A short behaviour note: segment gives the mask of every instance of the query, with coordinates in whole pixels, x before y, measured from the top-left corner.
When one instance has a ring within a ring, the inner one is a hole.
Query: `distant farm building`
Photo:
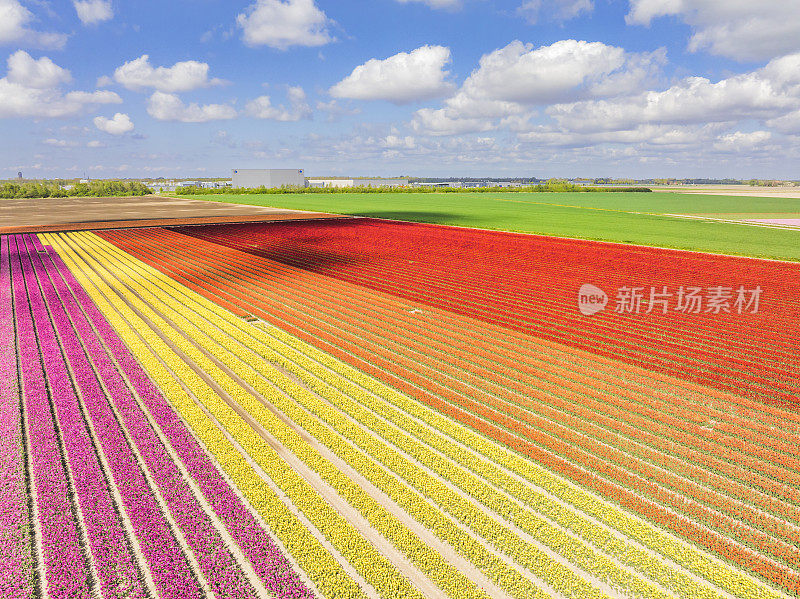
[[[329,187],[339,188],[360,187],[404,187],[409,185],[409,180],[397,178],[388,179],[380,178],[358,178],[356,179],[309,179],[307,184],[311,187],[316,187],[320,188]]]
[[[232,172],[232,187],[237,188],[257,188],[261,187],[270,188],[293,187],[305,187],[306,183],[302,169],[234,169]]]

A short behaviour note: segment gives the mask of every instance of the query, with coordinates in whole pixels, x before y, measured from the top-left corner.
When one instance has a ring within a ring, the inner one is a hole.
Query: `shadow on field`
[[[379,210],[375,211],[368,211],[351,214],[355,216],[367,217],[405,221],[430,223],[437,224],[446,224],[456,222],[462,222],[471,220],[471,217],[458,213],[450,213],[426,211],[394,211]]]

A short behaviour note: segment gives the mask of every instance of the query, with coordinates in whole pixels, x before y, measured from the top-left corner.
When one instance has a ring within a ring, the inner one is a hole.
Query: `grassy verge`
[[[404,193],[319,195],[315,194],[241,195],[192,195],[193,199],[325,212],[420,222],[522,232],[684,249],[720,253],[800,261],[800,232],[720,222],[676,218],[667,214],[751,213],[758,215],[800,213],[800,199],[707,196],[661,193],[536,193],[498,192],[489,194],[412,194]]]

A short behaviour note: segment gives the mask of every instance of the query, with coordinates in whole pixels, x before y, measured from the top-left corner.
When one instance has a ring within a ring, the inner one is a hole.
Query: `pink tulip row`
[[[26,281],[20,255],[27,257],[24,248],[17,248],[17,238],[11,238],[9,250],[13,285],[13,292],[19,351],[21,383],[25,407],[30,456],[32,483],[35,489],[41,554],[39,558],[45,573],[45,580],[49,594],[54,597],[89,598],[92,592],[88,565],[81,549],[82,541],[73,504],[70,500],[71,494],[66,471],[63,463],[38,346],[32,311],[29,306]]]
[[[213,592],[220,597],[254,597],[256,593],[222,538],[139,404],[140,399],[203,496],[272,596],[283,598],[314,597],[280,549],[254,518],[112,329],[59,256],[32,235],[2,237],[3,256],[0,265],[0,301],[5,301],[3,315],[11,315],[11,291],[17,312],[22,387],[28,418],[33,485],[36,491],[41,542],[40,565],[48,592],[55,597],[124,596],[141,597],[148,595],[143,568],[147,569],[160,597],[200,597],[203,593],[137,459],[137,452]],[[8,574],[0,584],[16,584],[4,597],[30,596],[30,548],[26,538],[25,495],[21,448],[13,444],[13,423],[4,418],[3,427],[12,427],[2,440],[4,485],[7,467],[19,468],[16,493],[5,493],[0,500],[1,516],[23,533],[19,541],[1,549],[12,556],[1,565]],[[0,318],[0,344],[9,368],[3,362],[2,396],[17,402],[13,320]],[[134,542],[124,533],[124,516],[134,533]],[[141,551],[146,567],[135,558],[134,544]],[[3,413],[20,414],[17,403]]]
[[[78,336],[85,344],[90,358],[119,410],[126,428],[172,513],[212,590],[220,597],[255,597],[255,593],[208,516],[203,510],[175,464],[144,417],[118,371],[106,353],[51,261],[48,269],[64,307],[69,311]],[[97,426],[103,426],[104,440],[109,439],[118,444],[129,463],[121,466],[135,469],[136,464],[109,403],[104,399],[95,407]],[[166,575],[174,587],[174,572],[154,572],[154,579]],[[75,363],[88,362],[85,355],[75,356]],[[62,337],[69,335],[71,330],[62,332]]]
[[[21,423],[19,408],[20,395],[17,377],[16,344],[12,306],[9,237],[0,237],[0,415],[0,466],[0,596],[7,597],[28,596],[31,592],[31,553],[27,528],[27,497],[25,485]]]
[[[75,487],[82,510],[94,561],[105,594],[118,590],[140,597],[144,594],[135,560],[127,549],[122,524],[113,507],[108,484],[115,484],[142,551],[147,560],[156,586],[161,590],[172,589],[180,596],[193,597],[199,595],[199,586],[160,506],[110,410],[109,404],[95,376],[61,303],[43,269],[40,256],[30,244],[28,257],[31,261],[28,279],[35,284],[37,280],[45,294],[29,293],[32,312],[41,314],[37,328],[41,352],[63,438],[68,461],[72,467]],[[88,428],[83,421],[79,400],[69,378],[68,366],[57,343],[60,339],[89,418],[97,434],[99,445],[108,463],[113,479],[108,482],[97,458]],[[46,302],[50,309],[50,315],[57,330],[53,329],[47,317]]]
[[[105,345],[113,356],[189,473],[200,488],[204,496],[233,539],[242,550],[270,593],[279,598],[309,598],[314,596],[294,570],[285,556],[233,491],[193,436],[186,428],[158,389],[153,384],[56,252],[51,252],[52,260]],[[143,414],[129,393],[113,394],[130,432],[143,435],[135,439],[138,447],[165,451],[145,422]],[[92,338],[86,331],[78,330],[82,339]],[[172,463],[165,454],[164,462]]]

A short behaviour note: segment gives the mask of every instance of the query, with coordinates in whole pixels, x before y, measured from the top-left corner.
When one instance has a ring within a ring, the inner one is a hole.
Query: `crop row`
[[[231,345],[229,339],[234,330],[229,328],[212,333],[219,345],[206,347],[219,359],[248,382],[274,405],[325,443],[344,460],[405,508],[428,525],[438,520],[440,527],[447,527],[442,518],[429,508],[422,511],[417,498],[402,487],[387,487],[392,481],[380,467],[351,450],[326,428],[321,428],[288,398],[301,402],[308,412],[319,416],[324,410],[323,404],[316,402],[311,394],[254,355],[249,356],[245,346]],[[509,533],[477,509],[406,461],[401,460],[401,465],[395,463],[390,472],[411,471],[403,477],[420,490],[427,489],[427,495],[439,503],[443,508],[487,538],[494,539],[504,553],[514,556],[517,561],[526,565],[563,594],[570,596],[577,592],[582,596],[592,596],[591,588],[532,545]],[[149,301],[170,313],[170,319],[180,323],[191,339],[203,344],[206,334],[190,322],[193,315],[180,305],[170,301],[168,297]],[[260,422],[296,453],[304,451],[295,441],[274,428],[276,423],[262,406],[245,396],[240,396],[249,413],[257,415]],[[327,478],[344,497],[353,497],[361,505],[373,503],[366,495],[332,471]],[[389,455],[383,445],[370,437],[351,432],[347,437],[351,442],[371,445],[370,455],[381,462]],[[128,282],[143,297],[154,298],[158,293],[158,282],[152,279],[146,287]],[[441,572],[450,578],[455,575],[448,568],[427,559],[430,565],[428,574],[436,576]],[[226,356],[219,350],[226,347],[263,378],[253,377],[244,365],[232,356]],[[515,596],[528,596],[532,589],[517,589]],[[334,418],[331,426],[344,426],[343,420]],[[275,385],[286,394],[275,393],[270,385]],[[315,457],[306,452],[304,460],[314,461]],[[547,540],[547,535],[536,531],[540,540]],[[480,551],[480,561],[485,560],[485,551]],[[385,531],[377,526],[385,534],[391,534],[391,530]],[[456,545],[464,550],[463,542]],[[472,548],[480,547],[471,541]]]
[[[664,398],[661,381],[648,381],[653,390],[642,401],[642,392],[647,392],[648,380],[634,385],[619,380],[619,366],[602,378],[592,377],[589,364],[564,368],[565,356],[559,356],[558,361],[549,363],[518,344],[533,341],[529,338],[505,344],[498,337],[504,333],[498,330],[490,343],[479,338],[481,331],[464,320],[442,324],[449,316],[440,312],[420,321],[398,314],[399,310],[370,300],[369,295],[359,294],[328,279],[324,293],[315,292],[320,282],[313,280],[299,281],[313,275],[264,260],[254,261],[243,256],[225,254],[217,246],[192,244],[184,237],[154,233],[114,233],[114,242],[137,255],[166,255],[162,248],[168,238],[169,245],[202,256],[213,253],[221,257],[210,266],[209,275],[222,277],[237,273],[240,281],[263,285],[269,278],[291,276],[277,289],[270,288],[265,300],[273,296],[285,307],[312,305],[323,315],[352,315],[348,322],[357,323],[374,314],[375,318],[370,320],[373,329],[387,338],[400,335],[405,346],[417,340],[423,352],[440,342],[441,355],[448,356],[450,364],[462,356],[468,364],[478,359],[477,367],[495,374],[511,368],[503,382],[520,388],[520,379],[529,382],[528,389],[533,389],[542,384],[541,378],[564,387],[579,378],[587,383],[580,387],[584,395],[601,388],[603,400],[652,420],[681,428],[695,438],[714,440],[726,446],[722,451],[746,452],[765,459],[757,466],[771,470],[773,462],[796,465],[793,448],[800,438],[777,427],[773,418],[768,425],[759,426],[754,412],[736,404],[735,412],[744,412],[741,417],[729,409],[711,410],[704,404],[713,398],[698,397],[688,408],[683,406],[690,390],[676,389],[675,399]],[[715,422],[714,433],[697,426],[698,413]],[[216,294],[224,303],[230,296],[230,290],[217,288]],[[781,455],[759,448],[763,443],[785,453]],[[515,357],[502,357],[498,363],[497,354],[511,351]],[[785,472],[774,475],[770,472],[771,478],[785,479]],[[467,351],[455,343],[470,344]],[[192,279],[192,274],[172,273]],[[673,439],[675,433],[671,431],[664,438]],[[625,397],[627,401],[620,403],[618,395]],[[744,465],[739,457],[736,467]],[[321,318],[329,323],[333,318]],[[314,321],[321,320],[312,313]]]
[[[723,526],[725,530],[732,530],[737,534],[746,534],[744,538],[762,548],[771,549],[774,554],[780,558],[791,557],[792,553],[791,547],[784,544],[776,543],[757,531],[741,527],[739,520],[739,511],[733,510],[730,518],[720,520],[719,516],[706,511],[714,524]],[[383,380],[387,380],[384,372],[376,369],[370,365],[377,363],[376,353],[381,354],[382,348],[372,347],[371,354],[360,349],[362,344],[349,344],[350,350],[371,363],[360,365],[364,369],[372,368],[377,376],[383,376]],[[603,489],[616,499],[620,489],[616,485],[608,486],[603,483],[598,486],[599,480],[595,477],[587,477],[583,471],[575,469],[561,461],[562,467],[567,466],[566,472],[573,472],[577,479],[591,482],[596,490]],[[784,568],[776,567],[775,563],[763,562],[764,566],[758,566],[760,572],[776,581],[791,580],[792,574]],[[418,376],[412,380],[414,385],[406,384],[405,391],[425,401],[430,401],[424,394],[420,394],[418,386],[430,388],[431,382],[427,379]],[[695,527],[689,538],[699,539],[706,547],[721,548],[717,539],[722,540],[721,537],[710,536],[701,529]],[[729,543],[722,545],[723,550],[722,555],[733,556],[738,563],[752,563],[752,558],[746,553],[742,552],[733,545]],[[665,511],[660,512],[661,523],[668,523],[685,534],[687,530],[686,522],[675,519]],[[640,513],[653,514],[653,504],[642,503],[635,496],[628,494],[627,499],[630,505],[638,506]],[[483,405],[472,402],[464,395],[461,406],[465,404],[479,413],[489,414],[490,419],[496,417],[497,413],[488,412]],[[212,288],[216,290],[221,287],[244,287],[241,281],[231,281],[229,285],[221,278],[222,285],[216,284]],[[561,445],[556,448],[556,453],[564,452],[568,455],[575,452],[570,447],[566,447],[553,437],[551,441]],[[341,344],[341,334],[333,339],[328,334],[329,345],[334,346],[328,350],[336,353],[335,347],[337,343]],[[647,485],[647,481],[631,479],[635,489],[642,488],[643,483]],[[216,269],[212,263],[205,263],[203,272],[212,272]],[[257,286],[250,286],[251,292],[242,294],[248,298],[253,297],[252,292],[257,290]],[[388,379],[392,384],[404,384],[400,379]],[[761,524],[761,516],[758,514],[754,514],[755,522]],[[391,367],[391,362],[379,362],[384,368]],[[554,456],[538,453],[551,462]],[[687,507],[681,500],[675,504],[680,508]],[[304,321],[301,325],[305,331],[309,329],[308,323]],[[659,503],[664,497],[656,495]],[[318,336],[324,335],[318,331],[314,334]],[[260,294],[268,293],[265,289]],[[650,489],[658,489],[650,485]],[[525,433],[531,430],[525,428]],[[269,313],[264,316],[270,318]],[[501,428],[498,432],[503,433]]]
[[[753,588],[748,588],[746,593],[745,596],[749,596],[749,594],[753,592]],[[317,407],[312,410],[315,413],[319,413],[320,411],[319,407]],[[289,367],[284,363],[282,361],[281,365],[284,367]],[[396,435],[391,435],[391,438],[394,439],[398,436]],[[403,430],[407,430],[404,424]],[[677,551],[678,552],[674,552],[672,553],[679,554],[681,553]],[[707,568],[706,570],[707,574],[709,571]],[[740,587],[740,591],[741,589],[742,588],[747,588],[745,587]],[[658,569],[654,569],[654,571],[658,571]],[[649,564],[650,567],[652,567],[652,564]],[[470,443],[474,444],[474,441]],[[214,304],[210,304],[208,305],[212,305]],[[639,556],[640,560],[641,556]],[[319,353],[321,352],[316,352]],[[325,354],[320,354],[323,355]]]
[[[593,377],[589,365],[563,366],[568,357],[558,355],[557,362],[544,362],[526,348],[502,343],[499,330],[490,342],[475,338],[482,332],[464,321],[442,325],[448,314],[438,313],[422,321],[398,315],[398,311],[371,300],[369,296],[346,289],[331,289],[337,285],[327,280],[324,293],[319,293],[319,281],[298,282],[303,272],[282,273],[278,264],[252,261],[226,255],[208,266],[207,277],[222,278],[238,273],[237,281],[262,284],[270,277],[292,275],[279,289],[267,288],[262,301],[275,297],[284,309],[314,305],[315,312],[308,317],[322,325],[349,316],[350,330],[359,330],[363,344],[363,327],[358,324],[369,319],[372,331],[380,332],[382,342],[400,337],[404,345],[435,357],[437,348],[449,365],[457,364],[470,374],[495,379],[504,371],[509,374],[500,380],[513,390],[534,391],[541,386],[550,391],[554,385],[579,392],[582,400],[572,404],[580,406],[592,393],[601,399],[595,406],[613,405],[648,420],[648,428],[664,422],[668,427],[660,429],[664,439],[672,441],[676,438],[701,450],[698,457],[712,450],[733,463],[736,469],[724,472],[732,476],[743,467],[752,470],[765,470],[771,479],[791,480],[791,474],[774,463],[796,466],[793,448],[800,438],[778,428],[774,420],[767,426],[758,426],[752,411],[737,405],[735,412],[745,412],[740,418],[731,409],[709,410],[705,404],[718,398],[697,398],[690,407],[681,406],[689,390],[680,389],[673,400],[665,399],[660,381],[650,381],[652,391],[647,387],[648,381],[627,384],[618,369],[606,372],[607,378]],[[159,261],[169,255],[162,249],[167,238],[170,245],[199,256],[220,255],[219,247],[182,243],[186,238],[136,232],[127,238],[115,233],[114,242],[139,256],[158,256]],[[230,290],[217,287],[215,291],[217,301],[230,308]],[[715,425],[713,433],[697,425],[698,411]],[[173,270],[172,274],[192,287],[193,275]],[[511,350],[520,357],[496,357]],[[762,448],[763,443],[784,453],[780,454]],[[615,411],[614,421],[625,417],[625,412]],[[743,453],[761,457],[762,461],[755,461]],[[715,448],[706,441],[713,441],[723,446]],[[633,419],[634,427],[639,427],[642,421]],[[460,344],[472,344],[466,351]],[[758,482],[748,478],[747,485]],[[689,434],[683,436],[675,427]]]
[[[746,578],[738,577],[734,574],[734,575],[727,574],[721,577],[721,581],[719,575],[716,576],[716,579],[721,582],[725,583],[725,586],[735,589],[738,589],[741,594],[742,589],[746,589],[747,594],[739,596],[752,596],[751,592],[752,593],[757,590],[760,593],[765,593],[764,588],[756,586],[751,588],[747,587]],[[320,412],[324,413],[321,405],[317,404],[313,408],[306,406],[309,410],[315,413],[319,414]],[[191,337],[195,339],[203,335],[199,331],[195,331],[195,334]],[[478,487],[482,491],[474,491],[478,493],[486,491],[487,487],[483,486],[482,488],[479,483]],[[142,288],[138,290],[141,293],[149,293],[148,289]],[[707,568],[707,562],[703,562],[703,559],[699,563],[703,564]],[[573,559],[579,557],[579,551],[577,556],[573,552]],[[274,380],[275,376],[273,372],[270,378]],[[680,551],[676,551],[673,549],[672,551],[677,554],[680,554]],[[642,559],[643,556],[640,554],[636,559]],[[298,393],[295,389],[295,395],[302,395],[302,393]],[[298,411],[294,414],[297,415],[298,419],[300,418]],[[284,406],[284,409],[287,410],[290,408],[288,406]],[[603,577],[607,577],[607,574],[603,572]],[[666,576],[665,580],[669,580],[669,575]],[[686,584],[691,584],[684,580],[683,583]],[[625,552],[617,551],[621,555]],[[698,565],[694,565],[695,569],[698,569]],[[353,437],[354,443],[357,437]],[[572,549],[576,548],[573,544]],[[702,565],[699,569],[703,570]],[[108,259],[108,256],[103,256],[107,259]],[[275,398],[276,401],[280,398]],[[417,446],[418,451],[420,446]],[[419,457],[419,452],[416,456]],[[719,563],[714,566],[719,566]],[[634,559],[631,564],[635,562]],[[150,287],[151,290],[154,287]],[[187,327],[188,325],[182,325]],[[308,400],[307,396],[305,400]],[[748,583],[751,585],[754,583]],[[497,497],[491,496],[495,498]],[[150,281],[152,283],[154,282]],[[613,579],[613,573],[612,576]]]
[[[266,589],[276,597],[310,597],[311,593],[302,582],[282,552],[227,483],[205,451],[183,424],[163,396],[143,370],[61,258],[56,254],[51,256],[54,263],[60,266],[63,279],[80,303],[87,318],[84,323],[91,324],[135,391],[136,395],[119,395],[117,404],[141,450],[148,453],[156,451],[160,440],[164,448],[171,448],[174,465],[187,481],[194,481],[199,488],[202,497],[224,524],[230,540],[239,545],[257,574],[266,584]],[[84,328],[82,338],[93,352],[97,347],[95,340]],[[173,470],[173,489],[180,489],[185,483],[176,479]],[[111,389],[120,380],[118,376],[106,383]],[[171,470],[173,465],[162,457],[162,467]],[[140,405],[133,404],[137,395],[141,401]],[[144,425],[146,421],[152,426],[150,430]]]
[[[791,573],[785,569],[778,568],[766,561],[763,566],[756,566],[756,569],[778,583],[783,584],[792,577]],[[748,564],[752,563],[752,559],[751,554],[744,553],[737,549],[735,545],[728,543],[722,546],[723,550],[721,554],[730,557],[734,557],[735,561],[742,564]],[[708,536],[707,532],[703,532],[702,529],[695,528],[690,537],[697,539],[707,547],[718,549],[721,548],[717,540],[722,540],[721,537]],[[260,305],[260,296],[268,293],[268,288],[263,288],[259,291],[257,286],[251,286],[247,292],[242,292],[241,297],[246,299],[247,304],[240,304],[251,309],[251,300]],[[360,368],[367,369],[372,368],[372,372],[383,379],[395,384],[402,383],[395,378],[386,378],[385,373],[371,366],[375,361],[374,354],[369,356],[362,354],[370,363],[360,360],[358,364]],[[693,531],[686,527],[686,522],[680,520],[676,520],[669,516],[665,512],[661,512],[661,522],[669,524],[673,529],[677,529],[684,533]],[[218,283],[212,286],[210,284],[206,289],[214,289],[215,294],[219,293],[219,288],[234,289],[238,287],[245,288],[239,281],[233,280],[227,282],[221,278]],[[637,506],[640,512],[644,514],[653,514],[653,504],[642,503],[634,496],[629,495],[628,498],[629,505]],[[598,487],[596,479],[589,478],[588,481],[594,483],[593,488],[603,490],[610,493],[611,496],[616,498],[619,493],[619,488],[614,486],[602,486]],[[418,393],[419,390],[413,386],[406,385],[405,389],[409,393],[418,397],[425,402],[426,400],[425,396]],[[330,342],[326,344],[326,348],[334,354],[337,350],[336,346],[337,342],[340,343],[339,339],[335,339],[328,336]],[[217,270],[217,265],[207,261],[203,265],[203,273],[212,273]],[[578,476],[577,480],[587,480],[585,474],[579,470],[572,469],[566,471]],[[417,379],[414,383],[425,386],[426,382],[423,379]],[[352,345],[350,345],[351,351],[358,353],[358,348]],[[739,526],[735,520],[728,520],[733,526]],[[298,326],[302,326],[304,330],[308,330],[308,325],[304,323]],[[270,313],[264,313],[265,318],[270,318]],[[552,456],[543,456],[546,460],[550,460]],[[176,272],[180,274],[182,269],[176,268]],[[217,246],[217,257],[221,254]],[[502,435],[502,430],[494,429]],[[786,549],[776,549],[780,553]],[[312,336],[312,342],[320,343],[318,339],[315,342]],[[455,412],[464,416],[464,412]],[[253,312],[261,315],[261,312],[256,312],[254,309]],[[255,300],[250,299],[254,297],[259,298]],[[194,271],[199,273],[199,268]],[[186,256],[185,251],[181,255]],[[341,356],[346,359],[348,356]],[[230,295],[225,296],[230,299]],[[257,296],[254,292],[258,292]],[[302,330],[298,333],[302,334]],[[667,515],[667,519],[663,518]]]
[[[175,462],[175,454],[144,412],[125,381],[141,381],[143,372],[129,360],[122,373],[106,349],[115,346],[118,356],[123,351],[118,339],[99,334],[87,317],[95,308],[61,261],[52,257],[33,235],[10,237],[15,316],[19,345],[25,420],[29,429],[33,500],[40,582],[51,596],[125,595],[130,596],[204,596],[208,588],[220,597],[255,597],[261,595],[243,570],[242,560],[231,554],[229,536],[209,511],[185,467]],[[288,585],[286,567],[271,573],[284,590],[276,596],[298,596],[303,584]],[[103,325],[95,312],[94,325]]]
[[[400,549],[423,571],[453,597],[484,596],[469,581],[436,553],[428,548],[370,496],[341,473],[254,398],[243,390],[232,380],[174,333],[167,333],[189,355],[193,357],[238,404],[257,417],[258,423],[305,462],[366,517],[369,522]],[[515,590],[514,596],[525,597],[536,593],[536,588],[522,576],[492,556],[478,543],[461,534],[444,518],[438,517],[440,527],[451,535],[449,539],[461,550],[472,548],[471,553],[477,553],[478,561],[484,563]],[[158,305],[160,310],[168,313],[171,321],[181,323],[181,328],[194,332],[190,336],[193,341],[200,343],[205,335],[183,316],[169,306],[151,299],[149,303]],[[270,386],[258,381],[248,381],[258,386],[259,390],[273,401],[281,401]],[[125,279],[126,284],[132,286],[141,297],[152,297],[151,289],[140,286],[135,280]],[[213,411],[219,420],[222,408],[234,416],[230,408],[219,405]],[[406,503],[412,506],[419,502],[419,498],[407,495]],[[349,456],[348,462],[358,468],[358,456]],[[254,435],[240,428],[239,439],[246,434],[250,437]],[[381,470],[372,467],[370,475],[380,474]],[[124,267],[118,266],[115,274],[120,277]],[[217,350],[211,352],[219,358],[221,353]],[[108,256],[103,256],[106,262],[111,260]],[[142,310],[151,310],[143,306]]]
[[[603,247],[608,255],[600,257],[601,270],[593,261],[597,252],[585,242],[575,242],[554,255],[548,253],[544,241],[534,236],[506,236],[496,233],[487,241],[475,241],[488,236],[472,231],[458,231],[460,239],[454,239],[451,231],[429,226],[370,221],[357,223],[330,223],[323,227],[279,224],[265,236],[263,228],[246,226],[181,231],[261,255],[278,256],[280,260],[376,289],[515,328],[534,331],[539,335],[648,366],[661,368],[733,390],[752,392],[760,397],[781,395],[787,399],[798,396],[791,369],[784,368],[777,358],[768,361],[764,355],[783,344],[787,358],[798,349],[784,333],[776,332],[778,338],[767,343],[730,349],[733,340],[759,332],[760,339],[776,325],[757,314],[758,330],[734,317],[718,318],[708,340],[697,339],[699,319],[651,314],[636,319],[606,316],[589,320],[576,314],[574,294],[582,283],[590,281],[609,287],[601,278],[611,269],[621,284],[633,284],[630,273],[637,272],[637,280],[650,273],[648,284],[672,283],[679,273],[670,272],[655,252],[644,252],[632,268],[622,260],[616,265],[613,258],[625,258],[625,249]],[[750,280],[762,273],[761,285],[772,292],[772,320],[791,318],[791,311],[780,304],[784,296],[773,283],[788,276],[784,271],[777,280],[773,272],[753,273],[750,262],[731,264],[725,280],[741,273]],[[667,259],[684,267],[683,276],[699,276],[693,254],[678,254]],[[499,260],[498,249],[512,243],[517,246],[516,262]],[[559,268],[559,285],[554,289],[549,268]],[[495,282],[501,273],[510,283]],[[491,295],[498,285],[506,292]],[[739,371],[729,365],[741,361]],[[723,331],[737,332],[726,336]]]
[[[179,335],[146,305],[122,290],[125,299],[133,304],[147,321],[134,314],[123,299],[112,290],[113,276],[107,274],[101,279],[84,262],[88,257],[79,255],[59,240],[53,240],[56,245],[80,273],[79,277],[88,277],[103,295],[95,295],[95,301],[108,318],[110,310],[116,309],[124,318],[109,318],[112,324],[133,350],[150,375],[162,389],[169,389],[169,400],[248,498],[326,597],[364,597],[362,590],[342,569],[336,560],[287,508],[230,441],[235,440],[292,502],[327,539],[336,550],[348,559],[358,573],[384,597],[416,597],[418,593],[384,556],[379,553],[355,528],[320,497],[313,487],[288,465],[268,442],[260,436],[185,362],[171,349],[147,323],[151,323],[174,344],[189,356],[211,370],[215,368],[208,358]],[[174,373],[191,393],[183,392],[164,366]],[[238,396],[245,390],[227,384],[227,390]],[[134,342],[134,328],[147,344]],[[105,268],[93,261],[92,267],[104,274]],[[194,402],[195,397],[203,407]]]
[[[244,276],[265,276],[265,272],[274,272],[276,277],[292,273],[291,279],[282,281],[287,288],[295,289],[294,280],[306,280],[316,275],[268,260],[253,260],[236,251],[233,257],[230,249],[226,252],[217,245],[191,243],[191,238],[157,230],[152,232],[143,231],[103,233],[104,237],[136,254],[141,244],[150,245],[155,238],[161,244],[168,239],[170,248],[185,249],[196,252],[208,249],[226,257],[226,263],[235,263],[235,268]],[[697,412],[691,420],[696,423],[698,414],[722,422],[736,415],[726,408],[716,409],[707,404],[709,398],[720,404],[730,403],[741,416],[737,421],[741,428],[751,426],[765,437],[786,435],[782,426],[780,430],[775,429],[776,418],[790,428],[799,417],[792,411],[782,410],[736,396],[722,394],[706,387],[702,392],[707,398],[700,398],[692,402],[691,409]],[[497,346],[530,359],[536,357],[531,351],[519,343],[530,343],[531,339],[508,329],[498,328],[484,323],[484,327],[505,338],[513,339],[510,344]],[[666,382],[681,387],[680,397],[672,402],[668,410],[690,411],[683,407],[687,393],[691,396],[697,395],[697,389],[677,379],[669,379],[649,370],[649,379]],[[469,323],[449,313],[438,311],[436,317],[450,324],[451,330]],[[607,373],[607,360],[595,354],[591,354],[591,364],[602,373],[611,377],[618,376],[618,372]],[[326,277],[329,287],[336,288],[338,293],[347,296],[348,288],[351,292],[353,288]],[[369,308],[387,314],[385,306],[373,305]],[[564,354],[560,359],[579,359],[575,353],[571,355]],[[358,303],[359,298],[351,294],[346,301]],[[613,366],[616,372],[625,366],[617,361]],[[228,309],[241,310],[234,305],[227,304]],[[797,441],[787,437],[788,444],[793,445]],[[224,268],[224,264],[214,264],[215,268]],[[281,253],[276,251],[274,258],[281,258]],[[548,345],[547,341],[539,340],[539,344]],[[695,430],[696,435],[709,433]],[[407,319],[403,326],[414,321]]]
[[[30,595],[34,572],[30,542],[27,483],[24,442],[22,428],[17,358],[11,279],[9,237],[0,237],[0,412],[3,416],[0,420],[0,595],[12,597]]]

